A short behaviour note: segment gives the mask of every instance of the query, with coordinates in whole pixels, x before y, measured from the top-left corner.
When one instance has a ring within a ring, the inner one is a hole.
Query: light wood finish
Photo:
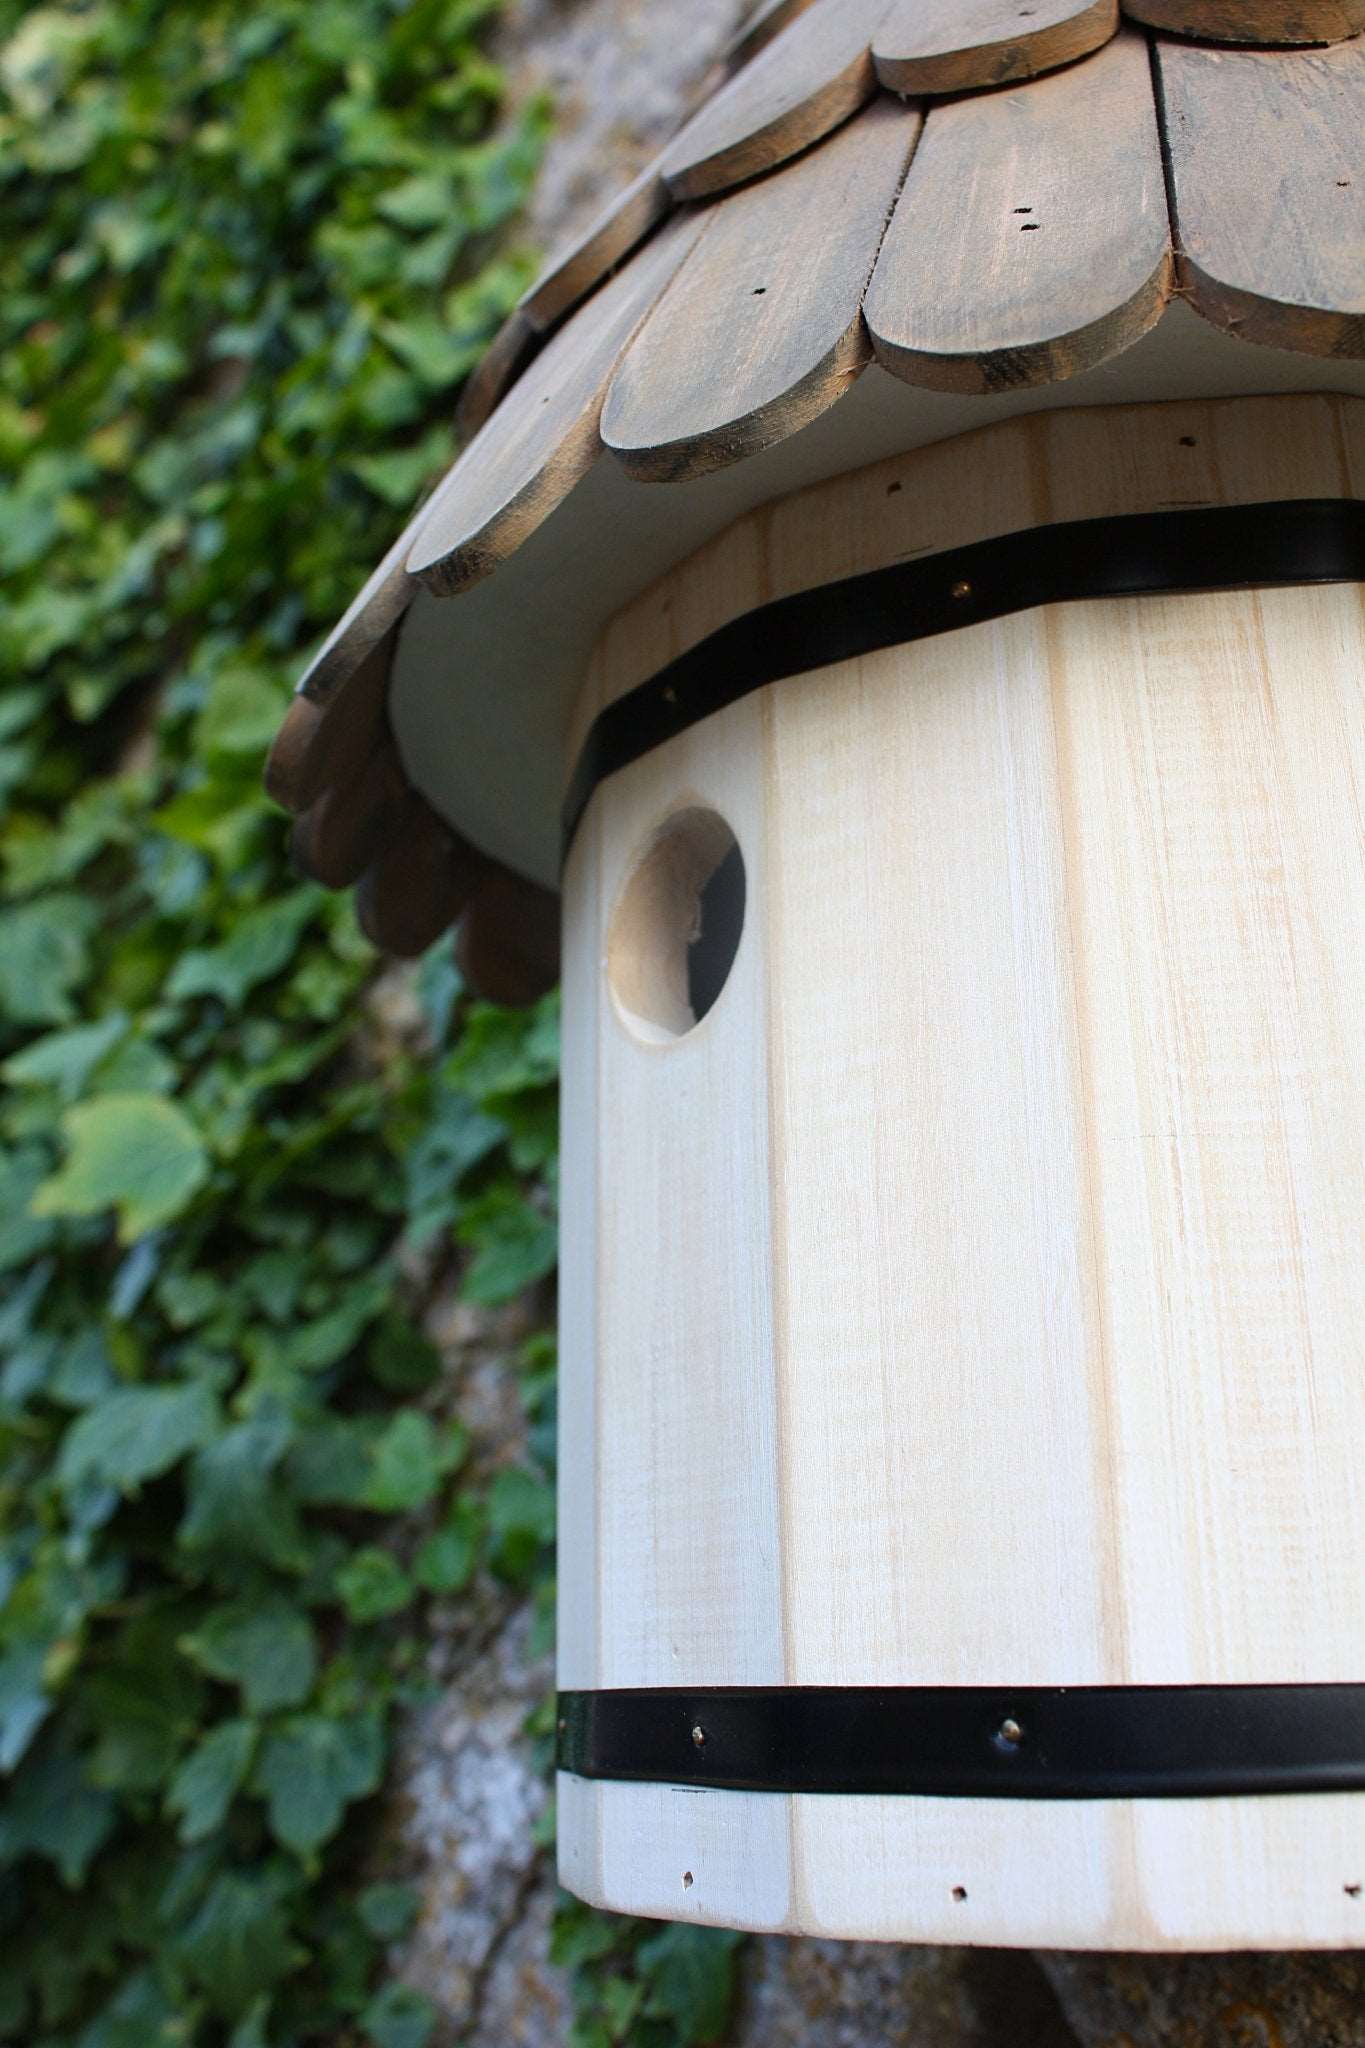
[[[759,0],[759,4],[751,9],[726,52],[726,63],[734,70],[751,61],[770,41],[811,4],[813,0]]]
[[[1353,586],[1057,605],[828,668],[746,698],[606,781],[592,801],[567,879],[564,1199],[575,1269],[563,1333],[566,1520],[560,1559],[562,1685],[1239,1683],[1358,1679],[1365,1647],[1365,1266],[1358,1253],[1365,1194],[1365,839],[1355,793],[1365,776],[1365,610]],[[1335,1945],[1363,1941],[1360,1798],[1063,1803],[764,1797],[566,1782],[560,1810],[565,1880],[620,1910],[882,1939],[1138,1948]],[[790,589],[1035,522],[1179,505],[1345,494],[1358,403],[1333,399],[1266,399],[1031,416],[834,481],[751,515],[644,595],[603,636],[587,708],[608,702],[728,619]],[[665,818],[709,805],[738,836],[749,878],[746,928],[728,985],[704,1022],[674,1041],[645,1040],[619,1009],[602,965],[620,892]]]
[[[507,318],[464,385],[456,409],[456,426],[462,440],[469,441],[475,437],[500,404],[528,362],[536,342],[537,330],[524,307],[518,305]]]
[[[889,102],[869,109],[782,175],[726,197],[711,210],[708,226],[658,310],[648,319],[622,358],[603,409],[602,440],[638,479],[674,480],[738,461],[800,429],[838,399],[871,356],[859,308],[887,220],[921,125],[919,114]]]
[[[383,850],[361,877],[356,893],[356,912],[363,932],[377,946],[400,957],[415,958],[427,949],[460,916],[471,896],[488,875],[488,863],[442,821],[419,794],[410,791]]]
[[[565,251],[559,252],[520,301],[520,312],[537,332],[548,331],[569,310],[604,280],[637,246],[670,210],[671,200],[656,160],[648,165]]]
[[[390,630],[332,690],[321,705],[300,694],[295,699],[272,748],[265,775],[267,790],[277,801],[296,813],[304,812],[331,786],[353,782],[387,732],[386,707],[395,636]]]
[[[869,40],[889,0],[816,0],[706,103],[663,153],[662,170],[675,197],[691,200],[708,196],[769,170],[830,133],[873,96],[876,86]]]
[[[1013,0],[917,0],[895,0],[872,40],[877,77],[885,87],[902,94],[941,94],[977,89],[1029,78],[1075,60],[1101,47],[1119,26],[1118,0],[1038,0],[1024,11]]]
[[[943,390],[994,391],[1068,377],[1125,349],[1161,317],[1171,285],[1171,252],[1159,139],[1144,38],[1126,31],[1085,62],[1020,89],[969,98],[932,109],[867,293],[865,314],[879,360],[908,381]]]
[[[1321,51],[1293,53],[1213,52],[1162,41],[1156,49],[1171,167],[1182,286],[1201,314],[1240,338],[1325,356],[1365,356],[1365,43],[1357,41]]]
[[[449,596],[486,576],[539,525],[588,470],[600,450],[599,427],[603,398],[619,357],[644,315],[655,305],[701,230],[700,215],[677,215],[628,268],[613,279],[558,331],[435,493],[412,544],[407,567],[439,593]]]
[[[1365,28],[1365,0],[1123,0],[1124,12],[1136,21],[1183,35],[1223,42],[1280,45],[1329,43],[1350,37]]]

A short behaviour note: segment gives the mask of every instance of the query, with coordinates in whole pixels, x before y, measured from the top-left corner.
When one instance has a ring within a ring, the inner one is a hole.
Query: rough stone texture
[[[1365,2048],[1365,1965],[1350,1956],[1119,1957],[919,1948],[766,1938],[744,1951],[740,2008],[726,2048],[1212,2048]],[[430,1663],[440,1702],[413,1718],[401,1742],[398,1797],[382,1842],[383,1874],[408,1876],[422,1895],[421,1920],[398,1963],[404,1977],[431,1995],[443,2016],[431,2048],[563,2048],[571,2019],[566,1985],[547,1957],[555,1888],[550,1856],[533,1839],[548,1795],[523,1725],[551,1685],[549,1659],[533,1652],[531,1617],[505,1590],[483,1582],[440,1615]],[[743,12],[742,0],[509,0],[497,46],[520,94],[548,87],[557,102],[557,130],[526,226],[543,248],[569,238],[661,145],[695,103]],[[521,1409],[505,1359],[523,1331],[514,1315],[491,1318],[445,1299],[430,1326],[447,1359],[455,1405],[487,1470],[516,1456],[522,1445]]]
[[[911,1948],[883,1944],[768,1938],[753,1943],[746,1957],[746,1982],[732,2048],[1033,2048],[1075,2048],[1075,2039],[1056,1997],[1034,1959],[1023,1951]]]
[[[529,235],[550,251],[585,226],[667,140],[703,94],[718,59],[749,7],[740,0],[508,0],[495,49],[521,92],[549,90],[555,106],[555,130],[526,218]]]
[[[1355,1955],[1234,1954],[1181,1956],[1052,1954],[1037,1958],[1058,1993],[1078,2039],[1088,2048],[1365,2048],[1365,1963]]]

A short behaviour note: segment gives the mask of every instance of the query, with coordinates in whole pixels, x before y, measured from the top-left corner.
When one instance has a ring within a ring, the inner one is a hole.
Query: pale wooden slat
[[[266,789],[273,798],[295,813],[306,811],[328,787],[353,781],[378,745],[386,729],[386,705],[396,632],[391,629],[332,691],[323,705],[297,696],[272,747],[265,774]]]
[[[1205,318],[1240,338],[1320,356],[1359,357],[1365,353],[1365,44],[1356,41],[1313,52],[1212,51],[1161,40],[1157,56],[1171,169],[1182,288]]]
[[[679,198],[700,198],[730,187],[772,168],[832,131],[871,98],[877,86],[870,51],[870,40],[888,0],[817,0],[701,108],[663,153],[662,169],[671,191]]]
[[[462,440],[471,441],[492,414],[527,364],[536,341],[536,329],[523,307],[513,309],[464,385],[456,409],[456,425]]]
[[[934,108],[886,237],[864,306],[877,356],[907,381],[943,390],[994,391],[1066,378],[1125,349],[1159,319],[1170,289],[1171,255],[1160,147],[1144,39],[1127,31],[1082,63],[1011,91],[975,96]]]
[[[405,959],[420,955],[455,922],[488,873],[488,863],[444,823],[417,792],[409,792],[399,817],[394,820],[385,847],[361,878],[356,891],[356,910],[361,929],[374,945]]]
[[[1358,1676],[1365,1486],[1361,1479],[1365,1084],[1353,1050],[1365,1035],[1364,622],[1356,590],[1344,587],[1062,605],[832,667],[737,704],[604,784],[584,821],[594,852],[569,870],[569,970],[596,1000],[600,1062],[565,1094],[565,1188],[594,1209],[595,1295],[581,1285],[565,1335],[567,1384],[588,1397],[597,1500],[563,1566],[592,1578],[564,1595],[576,1629],[570,1684],[757,1684],[776,1634],[784,1683],[1272,1683]],[[610,1907],[853,1937],[1116,1947],[1326,1946],[1358,1938],[1359,1798],[1061,1803],[769,1797],[606,1785],[565,1797],[564,1873],[579,1891]],[[1269,398],[1039,415],[894,460],[755,513],[639,599],[605,634],[590,701],[607,703],[720,624],[783,590],[1036,520],[1343,491],[1351,401]],[[661,816],[701,796],[729,815],[753,864],[748,925],[731,982],[702,1026],[668,1046],[629,1044],[602,978],[620,887]]]
[[[1214,41],[1276,45],[1330,43],[1350,37],[1365,28],[1365,0],[1122,0],[1124,12],[1137,22],[1171,32]]]
[[[1110,39],[1119,27],[1118,0],[1035,0],[1029,9],[1021,9],[1015,0],[896,0],[873,38],[873,59],[881,84],[901,94],[941,94],[992,86],[1035,76],[1089,54]]]
[[[700,232],[703,216],[690,212],[677,217],[558,331],[462,456],[434,496],[412,544],[407,568],[440,594],[453,594],[491,572],[547,517],[588,470],[600,449],[599,426],[603,397],[622,350],[669,283]]]
[[[760,0],[743,22],[725,53],[725,61],[730,68],[736,69],[749,62],[782,30],[811,4],[813,0]]]
[[[693,476],[748,456],[796,431],[841,397],[870,355],[858,308],[885,222],[920,129],[920,114],[888,100],[870,109],[782,173],[717,202],[706,230],[669,291],[622,358],[603,411],[602,438],[635,477],[664,480]]]
[[[545,332],[617,267],[668,212],[671,199],[656,160],[650,163],[564,251],[558,253],[521,299],[519,311],[537,332]]]

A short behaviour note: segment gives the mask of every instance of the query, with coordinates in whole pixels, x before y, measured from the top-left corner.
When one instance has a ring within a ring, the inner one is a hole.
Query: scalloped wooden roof
[[[267,784],[299,816],[299,863],[337,887],[360,881],[361,916],[377,942],[411,952],[469,907],[464,946],[509,997],[544,980],[554,913],[545,888],[513,881],[507,865],[552,882],[559,735],[592,625],[736,511],[839,467],[839,434],[823,417],[861,381],[876,395],[847,409],[846,467],[945,435],[1031,405],[1265,389],[1365,389],[1365,0],[825,0],[762,0],[735,42],[730,76],[614,204],[530,288],[466,389],[460,419],[470,441],[312,661],[271,758]],[[639,546],[635,580],[617,559],[582,606],[561,603],[570,578],[588,580],[595,522],[604,553]],[[1184,308],[1254,352],[1198,342]],[[686,484],[672,522],[648,484]],[[628,486],[639,521],[597,473],[606,462]],[[516,670],[497,628],[508,621]]]

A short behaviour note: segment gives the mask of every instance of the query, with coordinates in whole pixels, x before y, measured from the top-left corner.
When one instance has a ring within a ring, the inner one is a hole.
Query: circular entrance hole
[[[622,1016],[639,1037],[658,1044],[683,1036],[709,1013],[728,979],[744,925],[746,882],[743,859],[733,832],[717,812],[691,807],[670,817],[652,838],[629,876],[614,912],[608,938],[607,963],[610,986]]]

